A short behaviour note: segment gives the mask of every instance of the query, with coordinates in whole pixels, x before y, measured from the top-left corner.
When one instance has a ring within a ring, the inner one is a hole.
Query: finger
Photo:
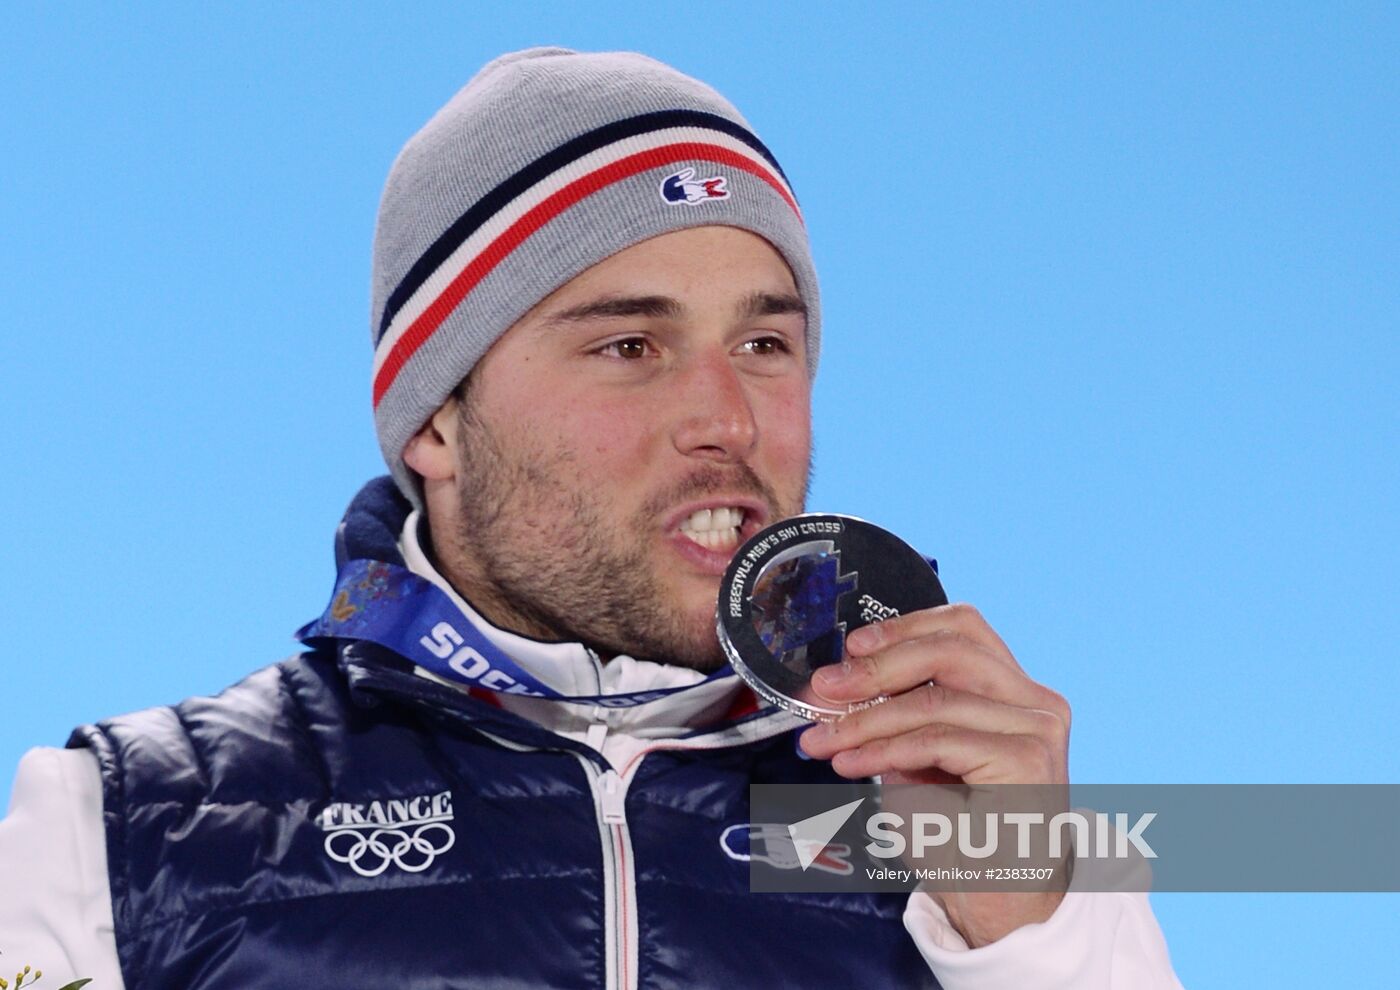
[[[907,733],[875,740],[856,748],[837,753],[831,765],[839,775],[855,779],[894,773],[914,773],[934,769],[955,775],[968,784],[1019,783],[1059,783],[1065,778],[1064,761],[1046,741],[1034,736],[991,733],[936,723]]]
[[[849,704],[877,697],[897,695],[932,680],[943,686],[1015,706],[1047,709],[1068,720],[1068,706],[1059,695],[1030,679],[1018,668],[995,662],[986,644],[943,629],[923,638],[902,641],[873,655],[850,655],[841,663],[819,668],[812,677],[812,688],[829,702]]]
[[[829,759],[839,752],[861,746],[877,739],[893,737],[935,723],[987,733],[1037,735],[1062,748],[1067,743],[1068,727],[1051,712],[1005,704],[977,695],[955,690],[941,683],[926,683],[875,706],[849,714],[834,722],[817,725],[803,733],[800,743],[805,753],[816,758]]]
[[[847,654],[868,655],[905,641],[945,632],[959,634],[982,644],[994,658],[1003,663],[1019,669],[1019,665],[1005,643],[973,606],[962,602],[920,610],[862,627],[846,637]]]

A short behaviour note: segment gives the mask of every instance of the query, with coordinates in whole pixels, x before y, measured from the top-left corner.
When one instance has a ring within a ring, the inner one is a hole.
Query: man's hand
[[[817,670],[812,687],[828,701],[847,705],[887,695],[886,701],[809,729],[802,735],[801,746],[812,757],[830,759],[836,772],[851,779],[881,775],[884,784],[1021,784],[1066,785],[1070,710],[1065,698],[1028,677],[1004,643],[972,606],[954,603],[917,612],[857,629],[847,638],[845,662]],[[953,923],[972,947],[991,943],[1023,924],[1047,920],[1064,896],[1059,891],[1035,893],[935,893]]]

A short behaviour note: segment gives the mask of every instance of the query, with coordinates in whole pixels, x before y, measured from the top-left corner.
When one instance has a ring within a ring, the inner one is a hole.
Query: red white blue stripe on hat
[[[697,111],[670,111],[634,117],[584,134],[526,166],[479,200],[429,248],[390,295],[381,319],[373,370],[373,403],[377,407],[401,370],[474,288],[535,232],[589,196],[644,171],[687,163],[704,163],[749,173],[771,187],[801,220],[801,212],[781,169],[759,139],[729,119]],[[719,193],[722,185],[709,187]]]

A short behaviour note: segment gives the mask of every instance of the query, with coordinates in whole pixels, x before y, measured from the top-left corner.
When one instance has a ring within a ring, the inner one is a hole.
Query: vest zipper
[[[513,741],[477,725],[473,730],[505,747],[519,751],[550,750],[572,753],[582,764],[595,801],[601,845],[604,887],[604,937],[605,983],[607,990],[634,990],[638,984],[638,933],[634,860],[625,810],[625,795],[639,765],[648,753],[662,750],[726,748],[751,742],[780,733],[802,723],[794,717],[778,714],[736,725],[728,729],[691,738],[661,741],[634,754],[619,774],[602,755],[602,744],[607,731],[589,733],[587,753],[570,746],[543,746]],[[416,698],[418,694],[400,688],[400,692]]]
[[[637,985],[637,929],[633,856],[625,813],[626,783],[614,769],[600,770],[593,760],[579,754],[594,794],[598,816],[603,865],[605,930],[604,937],[606,986],[611,990],[633,990]]]
[[[619,772],[610,766],[605,771],[585,754],[577,754],[585,769],[595,797],[603,859],[606,926],[604,936],[606,984],[609,990],[632,990],[637,986],[639,948],[634,857],[625,810],[626,794],[644,757],[649,753],[664,750],[725,748],[774,734],[790,727],[769,718],[698,738],[661,741],[636,753]],[[589,744],[601,754],[604,732],[590,731]]]
[[[624,801],[625,795],[620,776],[615,770],[610,769],[601,775],[600,807],[603,821],[610,825],[626,825]]]

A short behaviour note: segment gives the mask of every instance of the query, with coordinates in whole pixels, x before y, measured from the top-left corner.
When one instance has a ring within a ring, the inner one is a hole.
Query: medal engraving
[[[724,575],[717,614],[718,637],[734,669],[763,700],[810,719],[828,721],[883,699],[874,699],[855,705],[837,705],[820,698],[810,684],[815,670],[842,661],[846,635],[859,627],[948,602],[934,569],[924,558],[893,534],[861,519],[833,514],[808,514],[782,520],[757,533],[737,551]]]

